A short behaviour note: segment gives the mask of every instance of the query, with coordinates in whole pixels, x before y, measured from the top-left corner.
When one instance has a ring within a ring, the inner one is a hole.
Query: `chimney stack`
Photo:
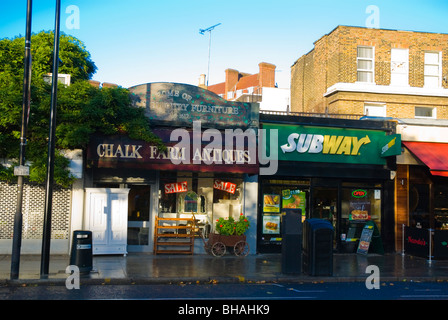
[[[199,78],[199,85],[197,85],[201,88],[207,88],[206,85],[206,76],[205,74],[201,74]]]

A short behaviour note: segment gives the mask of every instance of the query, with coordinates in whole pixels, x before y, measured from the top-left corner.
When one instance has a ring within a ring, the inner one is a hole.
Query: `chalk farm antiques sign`
[[[171,83],[148,83],[129,88],[132,95],[133,105],[145,109],[145,114],[153,123],[174,126],[191,126],[193,121],[200,120],[203,127],[223,128],[236,127],[241,128],[258,127],[258,104],[227,101],[212,92],[199,87],[185,84]]]
[[[258,173],[259,166],[256,152],[256,148],[250,148],[247,139],[245,144],[240,146],[236,144],[230,146],[226,144],[225,136],[222,130],[216,132],[219,138],[224,137],[220,143],[214,141],[210,143],[198,135],[202,133],[190,129],[184,131],[189,134],[186,145],[179,145],[177,141],[170,141],[170,135],[175,128],[157,128],[152,130],[166,145],[166,150],[160,150],[157,146],[143,141],[133,140],[125,136],[102,136],[96,135],[91,139],[87,151],[87,166],[94,168],[136,168],[162,170],[180,170],[206,172],[221,172]],[[199,139],[196,144],[193,140],[194,135]]]

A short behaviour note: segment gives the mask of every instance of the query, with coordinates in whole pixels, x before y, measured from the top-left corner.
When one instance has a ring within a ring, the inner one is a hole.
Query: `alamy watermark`
[[[370,15],[366,18],[365,22],[365,26],[368,28],[372,28],[379,29],[380,27],[380,10],[378,6],[374,5],[368,5],[366,9],[365,13]]]
[[[70,15],[67,17],[65,22],[66,28],[70,30],[75,29],[79,30],[80,28],[80,10],[78,6],[74,5],[70,5],[66,7],[65,13]]]
[[[365,273],[370,274],[366,279],[365,284],[367,289],[369,290],[376,289],[380,289],[380,270],[378,266],[376,265],[368,265],[366,269]]]
[[[69,290],[76,289],[80,289],[80,271],[78,266],[74,265],[68,265],[65,271],[66,271],[67,275],[68,273],[69,275],[66,280],[65,284],[67,289]]]
[[[181,128],[176,129],[171,132],[170,137],[170,142],[177,142],[176,146],[168,148],[168,156],[172,163],[176,165],[183,164],[192,164],[218,165],[222,164],[233,165],[256,164],[258,158],[258,163],[262,165],[260,168],[260,175],[273,175],[277,172],[278,166],[278,130],[270,130],[269,140],[270,144],[269,156],[263,147],[266,134],[266,129],[258,129],[258,138],[254,129],[250,128],[244,131],[241,129],[225,129],[224,136],[224,141],[220,131],[216,129],[207,129],[202,132],[201,125],[201,121],[193,121],[193,130],[191,131]],[[203,143],[208,143],[204,147]]]

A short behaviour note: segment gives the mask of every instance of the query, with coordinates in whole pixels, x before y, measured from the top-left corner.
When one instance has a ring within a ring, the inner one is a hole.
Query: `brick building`
[[[205,84],[205,75],[201,75],[199,85],[199,87],[206,88],[210,91],[229,101],[250,102],[258,102],[260,105],[260,110],[285,111],[289,110],[290,90],[288,89],[278,88],[275,79],[276,65],[264,62],[258,64],[259,68],[259,72],[255,74],[244,73],[230,68],[225,70],[225,81],[221,83],[210,85],[207,88]]]
[[[328,34],[317,40],[312,50],[298,59],[291,68],[291,111],[343,114],[352,114],[401,118],[417,118],[448,119],[448,34],[403,31],[343,26],[338,26]]]

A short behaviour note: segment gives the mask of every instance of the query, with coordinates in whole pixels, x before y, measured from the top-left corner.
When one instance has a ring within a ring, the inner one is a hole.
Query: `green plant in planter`
[[[242,235],[247,231],[250,226],[250,221],[246,218],[248,217],[244,216],[241,212],[239,219],[235,224],[236,224],[235,233],[238,235]]]
[[[234,219],[231,217],[225,219],[223,218],[221,218],[217,219],[215,230],[220,234],[223,235],[233,235],[235,232],[235,228],[236,228]]]
[[[215,229],[219,234],[224,235],[242,235],[246,232],[250,225],[250,223],[248,219],[242,213],[237,221],[231,217],[227,218],[220,218],[216,220],[216,224]]]

